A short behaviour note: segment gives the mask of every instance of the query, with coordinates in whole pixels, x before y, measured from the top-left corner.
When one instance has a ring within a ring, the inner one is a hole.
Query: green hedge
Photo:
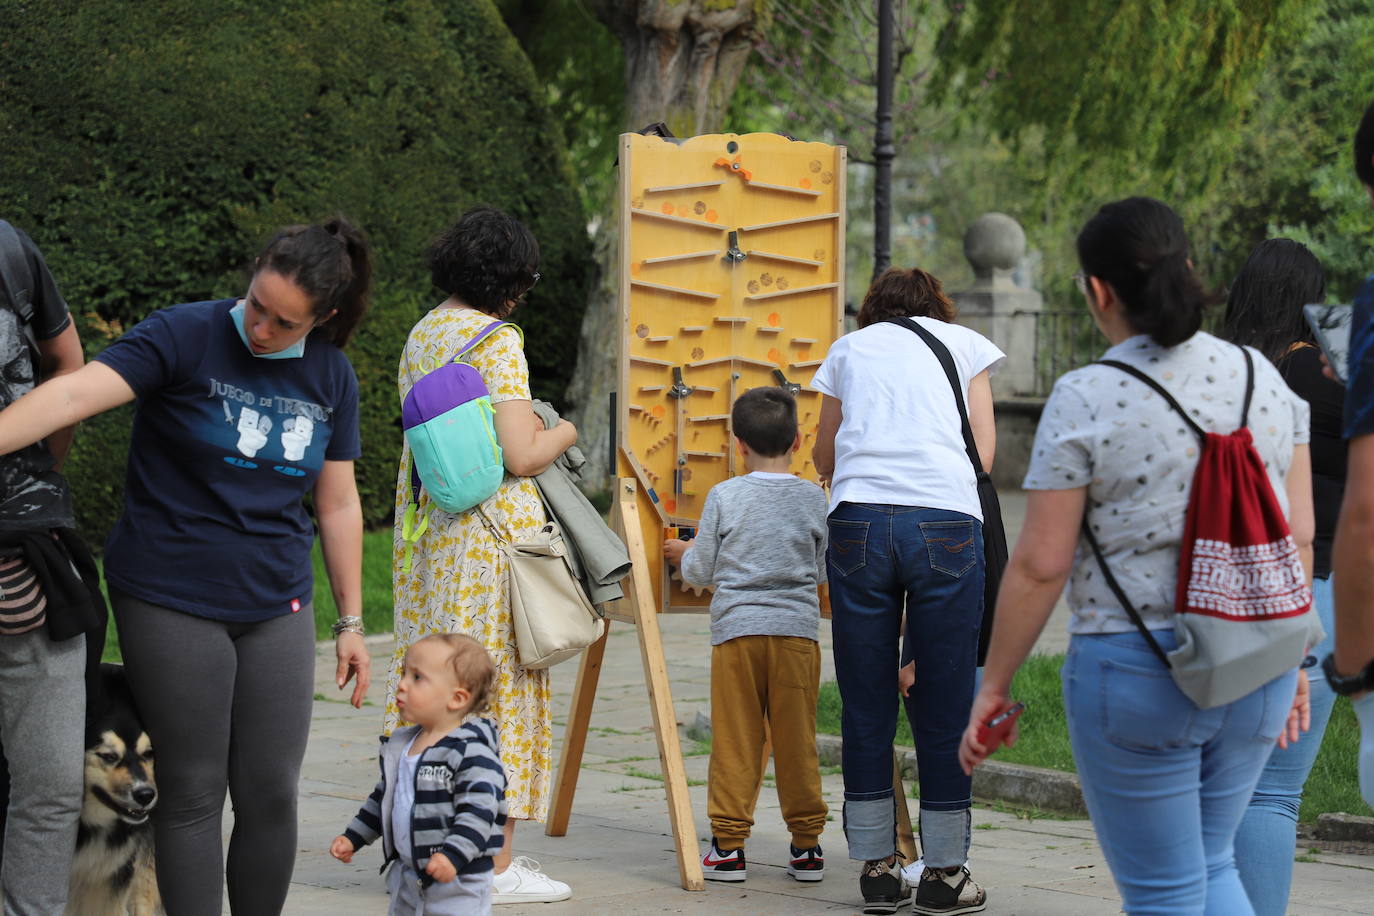
[[[77,318],[89,356],[152,310],[172,303],[241,294],[251,258],[275,227],[343,212],[372,236],[378,259],[374,309],[348,351],[360,379],[364,450],[358,476],[370,525],[390,518],[400,436],[395,380],[397,358],[408,329],[437,299],[421,258],[428,241],[466,207],[484,202],[507,209],[529,223],[542,245],[544,278],[516,319],[525,326],[535,394],[558,402],[570,376],[590,269],[590,246],[567,158],[529,63],[488,0],[285,0],[271,4],[242,0],[192,4],[174,0],[50,0],[0,5],[0,215],[28,230],[45,252]],[[130,413],[124,409],[83,425],[69,467],[84,532],[99,539],[118,513]]]

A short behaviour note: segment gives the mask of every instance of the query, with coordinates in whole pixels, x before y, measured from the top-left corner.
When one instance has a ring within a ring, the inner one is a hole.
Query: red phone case
[[[1000,747],[1008,733],[1024,710],[1024,704],[1018,702],[980,726],[977,736],[978,740],[990,753]]]

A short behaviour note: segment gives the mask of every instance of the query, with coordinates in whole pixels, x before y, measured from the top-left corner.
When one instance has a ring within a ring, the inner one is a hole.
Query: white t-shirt
[[[1197,437],[1162,398],[1142,382],[1113,367],[1090,365],[1061,376],[1043,410],[1023,487],[1028,490],[1065,490],[1088,486],[1088,520],[1114,576],[1149,629],[1172,628],[1180,547],[1189,496],[1200,450]],[[1177,347],[1164,349],[1142,334],[1111,347],[1103,357],[1132,365],[1160,383],[1205,431],[1228,434],[1240,426],[1246,365],[1238,347],[1201,331]],[[1249,347],[1254,366],[1254,387],[1248,426],[1281,508],[1288,513],[1286,478],[1295,445],[1309,442],[1309,406],[1290,390],[1275,366]],[[1133,632],[1134,624],[1114,597],[1082,536],[1068,590],[1070,634]]]
[[[415,798],[415,785],[418,762],[424,754],[410,755],[414,742],[414,735],[401,755],[394,789],[391,816],[393,848],[401,855],[403,860],[413,866],[411,859],[412,814]]]
[[[832,345],[811,386],[841,402],[843,418],[835,440],[835,470],[832,480],[832,506],[845,501],[944,509],[982,519],[974,472],[965,448],[958,410],[947,378],[936,355],[918,335],[901,325],[880,322],[846,335]],[[913,319],[950,349],[966,404],[970,379],[986,370],[995,371],[1006,355],[987,338],[962,326],[924,317]]]

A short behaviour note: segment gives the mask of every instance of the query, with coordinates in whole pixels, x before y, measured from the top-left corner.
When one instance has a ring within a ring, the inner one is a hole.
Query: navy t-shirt
[[[1345,405],[1345,435],[1348,440],[1363,435],[1374,434],[1374,275],[1365,281],[1354,300],[1348,357],[1347,390]]]
[[[258,621],[293,612],[310,603],[313,586],[310,552],[315,532],[301,497],[313,487],[325,460],[352,460],[360,455],[356,378],[345,354],[318,334],[308,338],[302,358],[266,359],[253,356],[240,338],[229,313],[235,299],[179,305],[154,312],[95,358],[116,371],[138,396],[129,454],[124,511],[106,542],[105,574],[111,585],[151,603],[200,616],[229,621]]]

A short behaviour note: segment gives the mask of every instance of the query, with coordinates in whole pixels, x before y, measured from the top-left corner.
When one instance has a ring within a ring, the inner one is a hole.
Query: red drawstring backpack
[[[1174,624],[1179,646],[1167,655],[1147,629],[1112,574],[1087,523],[1083,530],[1113,593],[1168,669],[1180,690],[1203,709],[1233,702],[1301,663],[1309,647],[1322,639],[1322,629],[1312,607],[1312,596],[1298,550],[1247,425],[1254,384],[1253,361],[1248,351],[1241,347],[1247,365],[1246,387],[1240,427],[1228,435],[1204,431],[1159,383],[1131,365],[1111,360],[1099,362],[1130,374],[1160,394],[1201,441],[1201,452],[1191,489],[1181,544]]]

